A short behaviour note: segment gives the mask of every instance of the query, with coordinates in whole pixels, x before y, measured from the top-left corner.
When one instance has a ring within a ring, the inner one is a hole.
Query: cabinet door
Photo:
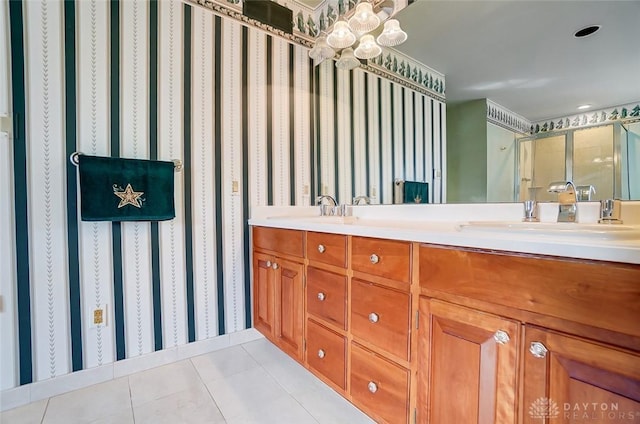
[[[640,421],[640,355],[534,327],[526,327],[525,332],[525,343],[523,385],[523,404],[520,408],[524,423],[623,423]]]
[[[276,290],[275,290],[277,298],[276,307],[276,343],[286,352],[290,355],[300,360],[302,359],[303,327],[304,312],[303,309],[303,276],[304,268],[302,264],[276,258],[272,268],[275,272]]]
[[[418,422],[435,424],[446,423],[464,423],[499,424],[516,422],[517,357],[520,340],[520,327],[518,323],[489,314],[431,299],[420,298],[418,380]]]
[[[253,288],[254,300],[253,304],[254,322],[254,327],[268,338],[273,339],[274,334],[275,314],[275,292],[274,275],[272,269],[273,260],[271,256],[254,252],[253,259],[253,272],[254,278],[253,282],[254,286]]]

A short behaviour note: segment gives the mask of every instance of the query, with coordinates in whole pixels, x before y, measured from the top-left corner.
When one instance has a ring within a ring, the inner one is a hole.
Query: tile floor
[[[135,423],[172,424],[186,423],[273,424],[362,424],[374,422],[297,363],[265,339],[254,341],[141,372],[32,403],[0,414],[0,424],[108,423],[119,424]]]

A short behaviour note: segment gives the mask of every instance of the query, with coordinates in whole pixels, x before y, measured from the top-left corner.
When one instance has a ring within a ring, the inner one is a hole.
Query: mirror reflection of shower
[[[596,190],[591,197],[592,201],[607,199],[640,200],[640,121],[623,123],[619,122],[587,128],[572,129],[559,132],[538,134],[518,139],[517,174],[515,190],[518,200],[556,201],[556,196],[552,193],[548,193],[547,188],[550,182],[559,180],[572,181],[578,186],[591,186]]]
[[[621,198],[624,200],[640,199],[640,122],[632,122],[632,123],[620,125],[621,151],[621,182],[622,194]]]

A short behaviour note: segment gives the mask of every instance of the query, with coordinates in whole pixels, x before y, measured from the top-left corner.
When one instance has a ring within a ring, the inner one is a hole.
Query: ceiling
[[[407,41],[395,49],[446,75],[446,103],[455,103],[474,99],[487,98],[531,121],[535,121],[578,114],[577,105],[590,104],[594,110],[640,101],[640,1],[586,1],[582,0],[542,1],[509,0],[495,1],[418,0],[395,15],[409,36]],[[572,36],[576,31],[588,25],[601,25],[600,31],[580,40]]]

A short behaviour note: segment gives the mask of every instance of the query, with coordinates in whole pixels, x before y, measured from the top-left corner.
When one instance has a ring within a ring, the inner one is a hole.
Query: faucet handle
[[[369,197],[365,195],[360,195],[362,196],[357,196],[353,198],[352,204],[355,205],[359,205],[361,200],[365,202],[366,205],[370,204],[370,199]]]
[[[616,224],[620,224],[623,222],[620,218],[620,209],[621,205],[619,200],[609,199],[604,199],[606,200],[601,200],[600,215],[599,223]]]
[[[535,222],[539,221],[538,214],[538,203],[534,200],[526,200],[522,203],[524,203],[524,216],[523,221],[528,222]]]

